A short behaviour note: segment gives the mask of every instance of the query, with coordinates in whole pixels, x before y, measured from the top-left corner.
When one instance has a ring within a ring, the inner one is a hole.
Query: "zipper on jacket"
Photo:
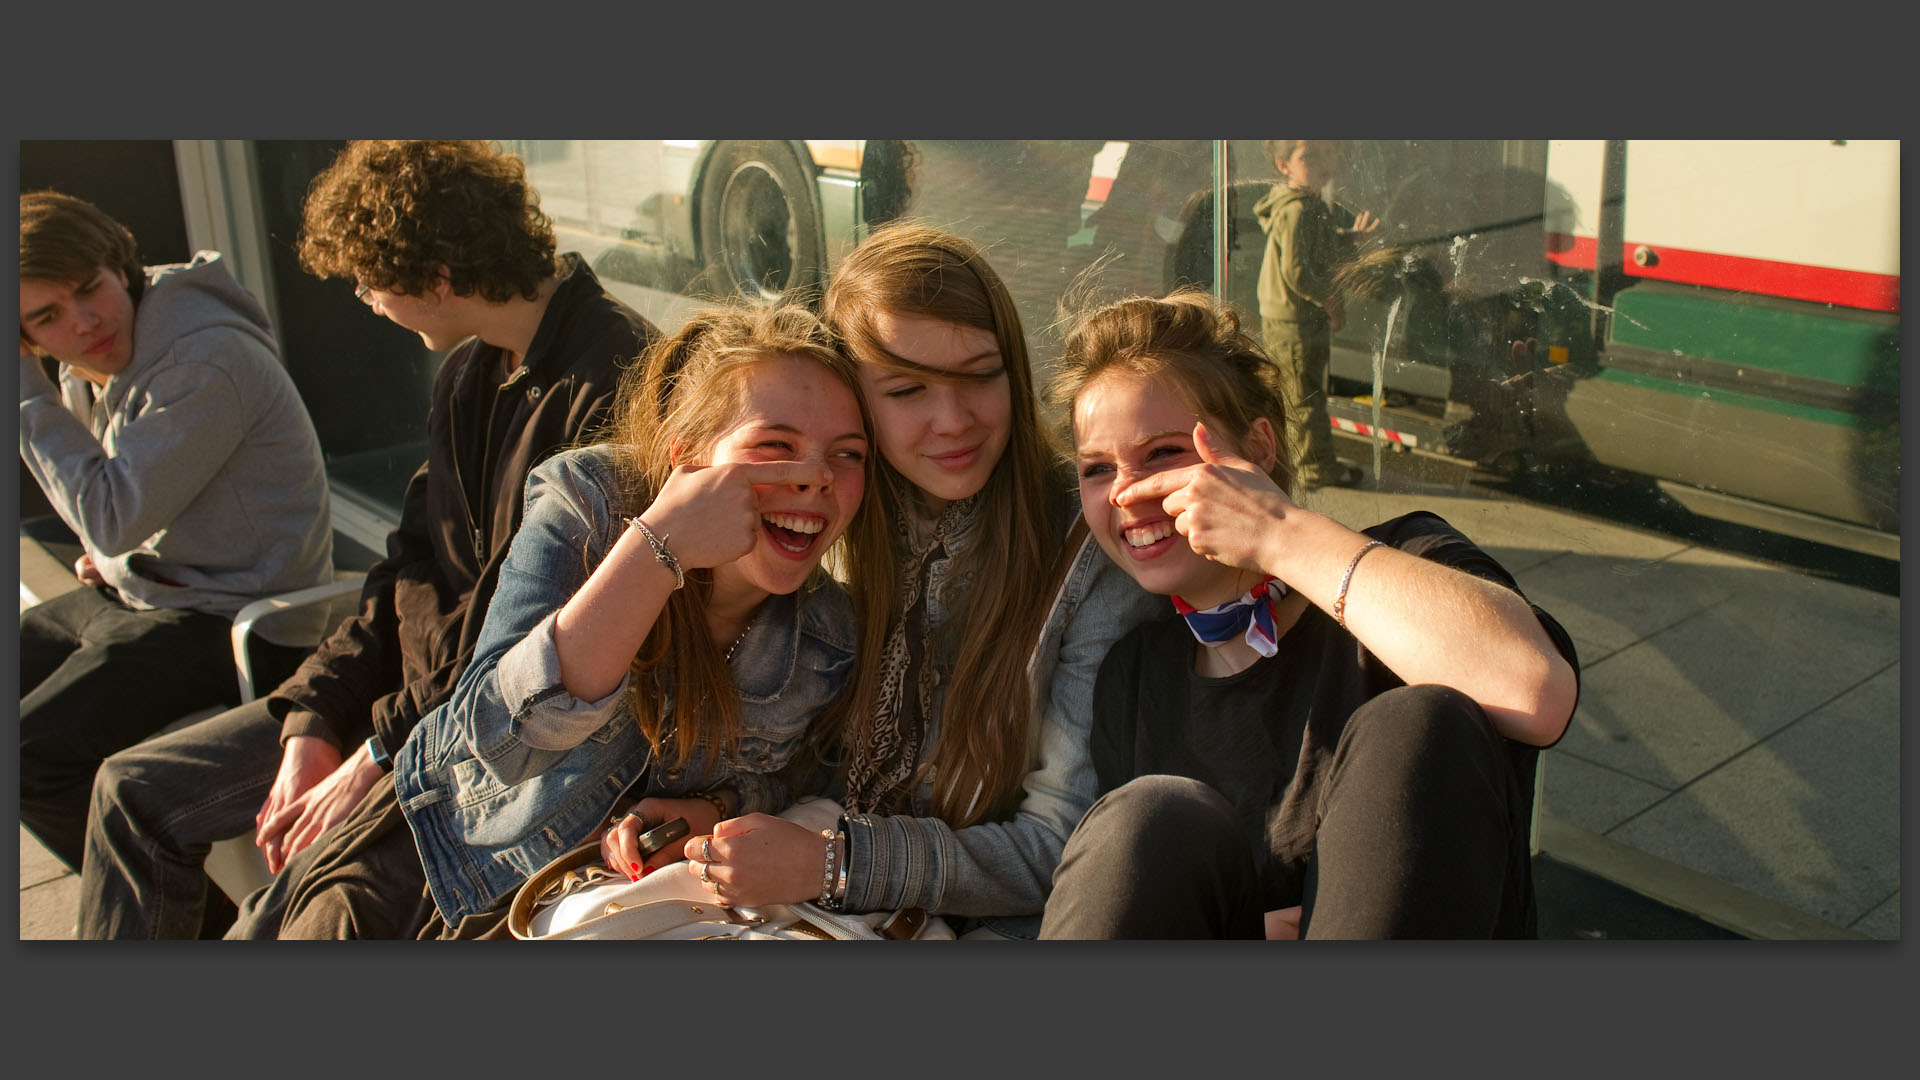
[[[480,489],[476,492],[470,491],[465,485],[460,463],[460,455],[456,454],[454,462],[456,481],[472,539],[473,554],[477,564],[483,567],[488,560],[485,529],[481,520],[475,516],[474,498],[485,499],[492,466],[495,462],[494,430],[500,399],[528,374],[529,368],[524,359],[504,381],[497,385],[490,400],[487,418],[483,428],[484,438],[481,459]],[[457,447],[461,445],[458,437],[457,416],[450,416],[449,423],[453,443]]]

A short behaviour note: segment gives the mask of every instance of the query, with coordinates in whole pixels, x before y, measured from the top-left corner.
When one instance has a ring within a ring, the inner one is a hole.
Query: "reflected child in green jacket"
[[[1257,290],[1264,347],[1282,371],[1288,394],[1289,424],[1301,437],[1292,441],[1292,463],[1300,489],[1354,485],[1360,478],[1359,468],[1335,460],[1325,400],[1331,333],[1344,325],[1344,311],[1331,283],[1336,267],[1347,253],[1351,237],[1370,234],[1380,223],[1364,210],[1344,229],[1319,193],[1338,172],[1339,143],[1319,140],[1268,140],[1263,143],[1283,180],[1256,204],[1255,213],[1267,238]]]

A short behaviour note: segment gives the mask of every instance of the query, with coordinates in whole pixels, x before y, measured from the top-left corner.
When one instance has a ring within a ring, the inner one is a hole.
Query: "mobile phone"
[[[690,825],[684,817],[677,817],[643,832],[637,839],[637,843],[640,857],[644,859],[661,850],[669,844],[690,834]]]

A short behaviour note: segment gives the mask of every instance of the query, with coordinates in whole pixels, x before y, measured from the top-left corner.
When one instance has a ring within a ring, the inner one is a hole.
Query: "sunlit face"
[[[1339,153],[1336,143],[1314,140],[1299,140],[1288,158],[1278,164],[1291,186],[1316,191],[1325,186],[1337,174]]]
[[[19,284],[22,339],[42,354],[51,356],[100,385],[126,368],[132,359],[134,318],[134,307],[124,270],[102,267],[91,278],[77,286],[34,278],[23,278]]]
[[[796,461],[827,465],[834,479],[827,485],[755,485],[761,513],[760,533],[754,548],[744,557],[715,571],[717,583],[723,576],[742,580],[770,594],[787,594],[799,589],[849,524],[863,497],[869,446],[859,405],[852,390],[815,360],[781,355],[752,366],[744,375],[744,405],[732,424],[719,435],[706,456],[707,463]]]
[[[1090,382],[1074,400],[1073,423],[1082,511],[1091,531],[1109,557],[1151,593],[1179,596],[1201,608],[1236,597],[1245,589],[1240,571],[1196,555],[1157,499],[1119,507],[1114,499],[1132,484],[1157,473],[1198,463],[1192,432],[1200,417],[1184,401],[1158,381],[1116,368]]]
[[[455,323],[450,317],[451,311],[443,304],[448,292],[444,289],[412,295],[371,288],[356,288],[356,294],[377,313],[394,323],[419,335],[429,350],[443,351],[453,348],[473,335],[472,329]]]
[[[874,318],[874,333],[882,347],[911,366],[904,369],[861,363],[861,379],[873,416],[878,444],[888,463],[925,494],[934,509],[981,492],[1004,453],[1010,439],[1012,403],[1009,374],[994,333],[924,317],[882,313]]]

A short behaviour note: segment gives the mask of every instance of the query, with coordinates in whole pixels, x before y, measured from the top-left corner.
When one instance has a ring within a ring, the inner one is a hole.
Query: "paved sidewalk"
[[[1513,573],[1530,599],[1556,617],[1574,638],[1582,666],[1582,696],[1571,729],[1544,761],[1543,848],[1748,936],[1899,938],[1899,599],[1549,508],[1456,491],[1383,492],[1324,489],[1306,498],[1307,506],[1359,528],[1417,508],[1436,512],[1487,549]]]
[[[1583,668],[1583,695],[1570,732],[1544,760],[1542,848],[1551,857],[1752,938],[1899,937],[1899,599],[1554,509],[1389,478],[1390,492],[1326,489],[1305,498],[1306,505],[1358,528],[1419,507],[1437,512],[1494,554],[1574,637]],[[21,938],[71,937],[79,881],[21,830]],[[35,555],[23,543],[23,581]]]
[[[22,825],[19,829],[20,845],[20,940],[66,940],[73,938],[77,917],[79,898],[79,877],[43,848]]]

